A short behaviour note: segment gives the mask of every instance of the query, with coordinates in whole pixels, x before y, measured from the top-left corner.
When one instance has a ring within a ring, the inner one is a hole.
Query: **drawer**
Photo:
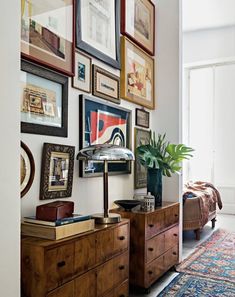
[[[47,295],[45,296],[48,297],[75,297],[75,296],[77,297],[77,295],[74,295],[74,282],[72,282],[74,281],[70,282],[66,284],[55,290]]]
[[[179,222],[179,205],[174,205],[170,207],[165,210],[165,227],[168,227]]]
[[[152,283],[156,281],[156,279],[160,277],[164,272],[164,260],[163,256],[160,256],[160,257],[151,262],[150,264],[146,265],[145,270],[145,288],[148,288]]]
[[[90,235],[88,236],[80,239],[75,242],[75,253],[74,266],[75,274],[79,274],[87,270],[95,265],[96,259],[96,249],[95,245],[96,243],[96,239],[94,235]]]
[[[74,271],[74,245],[75,244],[71,243],[69,244],[65,244],[57,248],[52,249],[45,252],[46,274],[46,282],[47,291],[49,291],[55,288],[69,280],[73,275]]]
[[[114,250],[114,231],[112,228],[111,230],[107,230],[99,232],[98,233],[96,236],[96,263],[99,264],[111,258],[114,253],[113,248]]]
[[[97,295],[98,297],[103,296],[107,292],[113,288],[114,280],[114,279],[113,260],[113,259],[98,267],[100,268],[97,268],[97,283],[96,281],[97,287]]]
[[[164,263],[165,271],[166,271],[173,266],[178,263],[178,245],[175,246],[165,253],[163,257],[164,257]]]
[[[162,211],[163,212],[149,214],[147,217],[146,234],[146,238],[148,239],[154,236],[160,232],[165,227],[164,224],[164,212]]]
[[[169,249],[178,244],[179,240],[179,229],[178,225],[170,229],[165,232],[165,238],[164,243],[165,241],[165,251],[169,250]]]
[[[75,297],[92,297],[96,296],[96,274],[95,270],[91,270],[91,271],[81,276],[76,278],[74,282],[75,282]]]
[[[129,274],[129,253],[127,252],[113,259],[114,284],[114,286],[118,285],[126,279],[128,278]]]
[[[127,280],[120,285],[114,289],[114,297],[128,297],[129,295],[129,289],[128,280]]]
[[[124,225],[123,225],[114,229],[114,253],[118,253],[128,248],[129,240],[128,233],[129,235],[129,226],[130,225],[126,224]]]
[[[147,241],[146,242],[146,253],[145,262],[149,262],[153,260],[158,257],[165,252],[165,247],[164,240],[165,238],[164,233],[162,233],[158,235]]]

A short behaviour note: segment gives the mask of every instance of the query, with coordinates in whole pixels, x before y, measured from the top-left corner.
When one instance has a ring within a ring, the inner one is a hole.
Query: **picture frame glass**
[[[134,175],[135,185],[135,189],[143,188],[147,187],[147,169],[141,164],[137,158],[136,157],[135,164],[135,171]],[[135,128],[135,151],[138,146],[148,144],[150,141],[150,131],[137,128]]]
[[[21,71],[21,122],[25,122],[29,123],[49,126],[61,128],[62,126],[62,85],[42,77],[40,77],[34,74],[23,71]]]
[[[138,109],[137,107],[136,112],[136,125],[141,127],[148,128],[149,128],[149,119],[150,113],[143,109]]]
[[[81,149],[93,145],[107,143],[118,145],[130,148],[130,130],[131,112],[125,109],[101,102],[97,100],[85,99],[81,95],[80,99],[83,105],[83,123],[79,126],[84,128],[80,132],[80,136],[82,134]],[[80,161],[82,165],[80,175],[84,177],[95,176],[101,175],[103,171],[103,162],[89,161],[84,163]],[[111,175],[130,173],[130,162],[117,161],[119,162],[113,162],[108,164],[108,170]]]
[[[116,31],[115,26],[115,1],[111,0],[89,0],[87,1],[81,1],[81,20],[82,36],[82,40],[96,49],[101,52],[115,60],[116,60],[116,36],[112,33]]]
[[[74,49],[73,30],[73,0],[55,0],[51,1],[47,0],[21,0],[21,50],[22,54],[33,60],[69,75],[73,75],[73,53]]]
[[[147,0],[126,0],[124,6],[125,4],[125,28],[127,35],[128,35],[141,46],[142,45],[150,54],[154,55],[154,25],[155,21],[154,19],[155,15],[154,10],[154,6],[152,2]]]

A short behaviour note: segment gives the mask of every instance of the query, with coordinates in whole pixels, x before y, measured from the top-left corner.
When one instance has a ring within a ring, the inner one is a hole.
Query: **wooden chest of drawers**
[[[122,217],[129,218],[131,223],[130,228],[130,284],[145,288],[149,288],[157,279],[178,262],[179,229],[179,203],[164,202],[162,206],[157,208],[153,211],[149,212],[137,211],[127,212],[119,210],[114,212],[120,213]]]
[[[21,260],[21,267],[22,289],[24,297],[128,297],[129,257],[129,220],[123,219],[121,223],[108,225],[96,225],[96,230],[57,241],[52,241],[31,237],[26,237],[22,238]]]

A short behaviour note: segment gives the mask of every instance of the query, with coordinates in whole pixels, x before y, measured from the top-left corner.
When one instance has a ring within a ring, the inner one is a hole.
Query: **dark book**
[[[92,218],[91,217],[90,215],[87,215],[73,214],[73,216],[61,219],[54,221],[48,221],[40,220],[36,219],[36,216],[32,216],[24,217],[24,222],[35,224],[50,226],[60,226],[77,222],[82,221],[88,220]]]

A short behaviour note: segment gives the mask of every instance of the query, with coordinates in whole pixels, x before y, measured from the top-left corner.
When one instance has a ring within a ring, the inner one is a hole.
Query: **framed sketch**
[[[22,60],[21,65],[21,132],[27,133],[58,136],[67,137],[67,126],[68,104],[68,77],[44,68],[27,61]]]
[[[144,127],[145,128],[149,128],[149,119],[150,113],[143,109],[136,108],[136,113],[135,122],[136,126]]]
[[[151,55],[154,55],[155,35],[154,36],[155,30],[155,5],[149,0],[121,0],[121,33],[129,38],[147,52]]]
[[[99,59],[115,68],[120,69],[120,0],[76,0],[76,47]]]
[[[72,79],[72,87],[76,88],[82,91],[89,93],[91,92],[91,69],[92,63],[91,58],[82,53],[78,51],[76,51],[75,54],[75,75]]]
[[[71,146],[56,144],[44,143],[42,157],[41,175],[40,192],[40,200],[70,197],[72,194],[73,170],[74,168],[74,159],[75,147]]]
[[[39,0],[21,0],[21,52],[23,57],[70,76],[73,76],[74,72],[73,66],[74,46],[73,18],[74,14],[74,0],[55,0],[51,1]]]
[[[121,78],[121,97],[136,104],[146,107],[150,109],[154,109],[155,105],[154,90],[155,85],[154,82],[154,61],[151,57],[129,40],[123,36],[121,42],[122,61]]]
[[[131,111],[108,102],[93,97],[89,97],[84,95],[80,95],[79,106],[80,111],[79,134],[80,138],[79,149],[92,145],[107,143],[123,146],[129,148],[131,147],[131,139],[130,135],[131,129]],[[80,177],[84,177],[101,176],[103,173],[103,162],[89,161],[87,162],[83,161],[79,161],[79,173]],[[130,161],[113,162],[108,164],[108,170],[110,175],[131,173],[131,165]]]
[[[135,189],[143,188],[147,187],[147,169],[142,165],[140,163],[136,157],[136,159],[134,165],[135,165],[134,180],[134,185]],[[138,146],[148,144],[150,141],[150,131],[145,130],[137,128],[136,127],[134,133],[135,143],[135,151]]]
[[[121,104],[120,103],[120,78],[105,70],[95,65],[92,66],[93,72],[93,83],[92,94],[99,97],[106,99],[115,103]]]
[[[35,165],[33,156],[29,148],[28,147],[25,143],[21,141],[21,145],[20,162],[20,182],[21,194],[21,198],[28,192],[33,182],[35,173]]]

